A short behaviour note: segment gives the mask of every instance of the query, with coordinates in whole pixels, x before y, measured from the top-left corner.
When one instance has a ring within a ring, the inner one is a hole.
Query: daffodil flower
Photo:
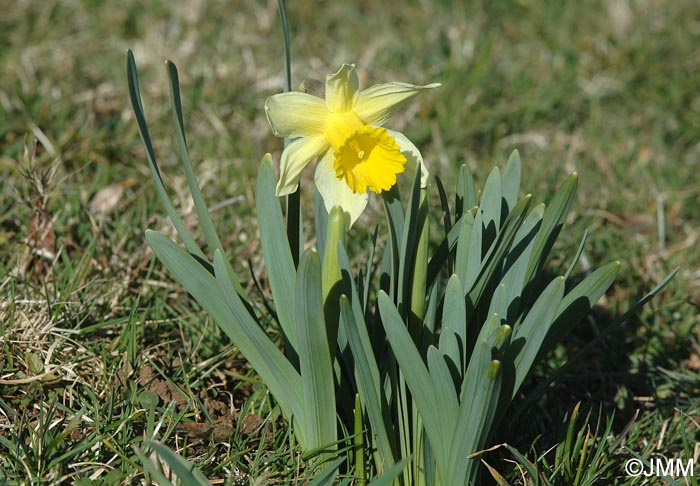
[[[295,138],[282,152],[279,179],[276,190],[278,196],[288,195],[297,189],[301,172],[312,160],[320,157],[315,174],[315,182],[328,211],[338,204],[349,217],[350,224],[354,223],[367,205],[369,191],[380,193],[391,188],[396,182],[396,176],[407,168],[412,172],[420,169],[424,186],[428,177],[420,152],[403,134],[382,127],[401,103],[411,98],[423,90],[439,87],[438,83],[423,86],[394,82],[376,85],[361,91],[354,65],[345,64],[334,74],[327,76],[325,83],[325,99],[301,92],[291,92],[274,95],[267,99],[265,106],[267,118],[275,136]]]

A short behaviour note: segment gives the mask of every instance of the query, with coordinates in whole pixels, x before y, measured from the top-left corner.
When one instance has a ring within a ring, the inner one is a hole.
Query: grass
[[[282,144],[270,134],[262,108],[265,97],[282,89],[282,44],[276,2],[175,2],[29,1],[8,8],[0,23],[0,357],[0,482],[27,484],[129,484],[147,478],[133,448],[154,435],[196,463],[215,482],[233,484],[281,484],[304,480],[310,475],[261,383],[219,330],[152,257],[142,235],[146,227],[173,233],[158,203],[128,102],[124,63],[126,48],[134,48],[155,148],[186,224],[192,222],[193,206],[184,195],[185,181],[177,167],[163,59],[171,58],[180,69],[187,132],[200,183],[239,275],[255,274],[266,288],[252,208],[257,162],[266,150],[278,154]],[[522,462],[506,447],[485,454],[484,459],[513,485],[533,480],[526,457],[551,484],[573,484],[579,469],[607,484],[643,484],[624,475],[624,462],[635,454],[698,458],[700,398],[700,299],[700,170],[700,79],[695,72],[700,60],[700,7],[693,0],[556,2],[540,0],[460,3],[452,2],[319,3],[303,0],[287,5],[292,30],[293,84],[334,71],[340,62],[357,62],[364,85],[396,79],[419,83],[442,81],[443,87],[413,103],[391,126],[405,132],[422,150],[433,171],[449,182],[463,161],[483,180],[494,163],[503,164],[511,149],[519,148],[525,166],[523,187],[544,201],[568,172],[579,171],[579,194],[571,224],[557,252],[572,254],[585,227],[592,231],[580,269],[614,259],[624,261],[620,278],[596,310],[536,371],[523,392],[533,403],[509,423],[494,440],[523,453]],[[540,396],[530,396],[542,379],[557,369],[677,265],[682,269],[668,288],[641,312],[593,347]],[[604,452],[598,462],[572,453],[556,458],[556,444],[565,444],[575,406],[581,402],[572,430]],[[354,240],[361,245],[380,208],[378,203],[359,220]]]

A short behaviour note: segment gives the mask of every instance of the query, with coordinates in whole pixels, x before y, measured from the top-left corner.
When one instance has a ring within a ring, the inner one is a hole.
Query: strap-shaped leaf
[[[384,202],[390,236],[388,247],[385,249],[383,257],[380,280],[387,278],[389,279],[388,291],[392,298],[396,300],[397,286],[399,276],[400,254],[400,247],[403,236],[404,228],[404,213],[401,203],[398,185],[394,185],[389,191],[382,191],[382,198]]]
[[[500,322],[499,315],[493,314],[483,326],[467,369],[462,386],[460,407],[457,421],[450,439],[449,457],[447,467],[448,475],[445,484],[468,484],[466,480],[477,466],[478,462],[467,458],[470,454],[480,449],[492,424],[499,395],[502,378],[501,369],[491,370],[492,363],[491,352]]]
[[[509,306],[506,316],[506,321],[515,325],[520,315],[521,309],[524,304],[522,300],[522,294],[528,267],[536,236],[539,230],[544,210],[544,204],[539,204],[530,211],[517,233],[505,262],[505,271],[501,281],[506,283],[506,292],[505,299]]]
[[[298,351],[304,402],[307,448],[315,448],[333,445],[337,440],[336,407],[332,359],[330,355],[324,312],[321,277],[321,262],[317,250],[310,249],[303,254],[300,262],[296,280],[296,326],[298,334]]]
[[[295,306],[294,293],[296,273],[291,251],[285,230],[285,226],[278,198],[275,195],[275,175],[270,154],[266,154],[261,161],[256,184],[256,204],[258,224],[264,258],[267,268],[269,281],[279,321],[285,336],[292,348],[286,352],[298,353],[298,349],[294,313]]]
[[[315,208],[314,217],[316,237],[316,246],[320,254],[322,261],[325,253],[326,244],[325,240],[326,240],[328,220],[328,214],[320,192],[316,189],[314,192],[314,200]]]
[[[421,205],[420,183],[421,171],[417,171],[414,179],[411,193],[408,202],[406,218],[399,251],[399,278],[398,282],[399,288],[397,294],[397,307],[404,317],[408,316],[408,307],[413,280],[413,269],[416,255],[415,250],[417,245],[421,223],[421,219],[425,222],[425,218],[420,218],[419,213]]]
[[[213,223],[192,167],[188,152],[185,135],[179,84],[178,72],[175,64],[168,60],[166,66],[170,82],[170,91],[171,101],[176,129],[176,136],[180,151],[180,158],[202,230],[207,241],[209,251],[213,254],[215,250],[219,250],[225,255],[224,250]]]
[[[496,240],[484,259],[479,275],[476,281],[469,291],[469,296],[471,300],[477,306],[486,287],[493,277],[495,272],[501,268],[505,255],[510,249],[515,236],[521,225],[529,207],[531,200],[531,195],[528,195],[519,201],[504,222]]]
[[[510,346],[508,350],[508,355],[514,364],[515,376],[513,396],[524,380],[540,350],[543,342],[552,325],[563,297],[565,282],[563,277],[556,277],[542,292],[525,318],[518,327],[514,330]]]
[[[543,217],[541,226],[536,238],[529,263],[525,281],[527,286],[533,280],[546,259],[564,224],[571,205],[575,196],[578,177],[576,173],[572,173],[561,186],[552,199],[551,203],[545,210]]]
[[[308,483],[308,486],[330,486],[334,484],[338,471],[340,467],[345,461],[347,457],[340,457],[325,465],[321,473]]]
[[[451,229],[452,225],[451,215],[449,205],[447,198],[446,192],[442,183],[441,179],[436,175],[434,179],[438,191],[441,207],[443,218],[443,228],[446,237],[448,235]],[[448,258],[448,271],[451,272],[453,271],[453,262]]]
[[[502,178],[502,194],[507,206],[507,210],[509,211],[513,209],[518,200],[521,178],[522,166],[520,156],[518,150],[514,150],[511,154],[507,162]]]
[[[459,170],[457,182],[456,194],[455,215],[460,215],[477,205],[477,196],[473,177],[467,166],[464,163]]]
[[[442,240],[437,249],[429,261],[428,268],[427,287],[432,286],[448,258],[450,253],[457,243],[461,230],[463,224],[465,220],[464,216],[457,219],[446,237]]]
[[[494,167],[489,174],[485,183],[481,196],[480,207],[483,211],[483,223],[487,229],[492,223],[497,231],[500,228],[502,207],[502,183],[500,171],[497,167]]]
[[[267,336],[243,304],[230,281],[224,257],[219,252],[215,252],[214,269],[218,274],[219,280],[194,257],[167,238],[156,232],[148,230],[145,238],[158,258],[194,298],[201,304],[252,364],[278,400],[287,419],[301,412],[300,376]]]
[[[127,76],[130,98],[136,119],[140,135],[146,148],[147,158],[152,173],[157,194],[165,208],[168,215],[178,234],[190,253],[194,254],[204,259],[204,254],[194,240],[186,228],[182,220],[177,213],[167,193],[164,183],[162,179],[153,148],[146,121],[141,98],[137,71],[132,50],[127,50]]]
[[[458,275],[455,274],[450,277],[445,292],[442,321],[443,325],[443,329],[451,329],[454,333],[459,345],[459,356],[455,363],[459,368],[460,375],[462,375],[466,366],[467,323],[466,304],[464,294],[463,287]]]
[[[474,216],[471,211],[467,211],[461,218],[462,222],[457,244],[455,263],[455,272],[462,282],[463,288],[463,293],[466,293],[467,277],[469,270],[470,253],[473,227],[475,223]],[[476,255],[474,259],[480,259],[480,255]]]
[[[402,319],[390,298],[385,292],[379,291],[378,303],[383,325],[397,362],[425,426],[425,430],[436,458],[441,477],[444,473],[443,469],[447,452],[447,431],[452,429],[452,425],[446,423],[440,413],[442,406],[432,379]]]
[[[484,213],[482,208],[477,208],[472,228],[469,234],[469,242],[468,257],[465,274],[460,276],[464,281],[464,289],[471,289],[478,277],[481,269],[484,255]],[[468,224],[468,220],[464,223]]]
[[[618,274],[621,266],[620,261],[613,261],[595,270],[565,295],[561,302],[543,345],[543,350],[549,350],[565,336],[582,319],[587,315],[598,300],[611,286]]]
[[[580,242],[579,246],[575,255],[572,259],[568,268],[564,276],[567,281],[575,268],[579,260],[585,246],[586,240],[587,242],[588,229],[586,229],[583,234]]]
[[[429,346],[427,354],[427,358],[429,373],[439,397],[442,401],[440,410],[443,420],[446,424],[455,424],[457,419],[459,404],[454,382],[451,374],[442,352],[433,346]]]
[[[210,486],[211,484],[201,471],[181,456],[166,446],[156,441],[148,440],[145,444],[154,450],[162,459],[166,461],[171,470],[178,478],[181,484],[185,484],[195,486]]]
[[[341,295],[340,302],[340,310],[341,326],[345,329],[355,362],[355,375],[361,400],[369,419],[371,427],[371,433],[374,437],[381,461],[378,465],[381,469],[391,467],[395,461],[395,445],[393,439],[393,431],[394,425],[391,418],[384,394],[382,393],[379,369],[375,359],[370,340],[363,322],[358,322],[347,297]]]

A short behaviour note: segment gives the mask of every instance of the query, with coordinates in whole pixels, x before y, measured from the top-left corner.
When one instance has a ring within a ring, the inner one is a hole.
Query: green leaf
[[[182,484],[197,486],[209,486],[211,484],[203,474],[192,464],[166,446],[155,441],[148,440],[145,444],[150,447],[163,459],[167,462],[171,470],[179,479]]]
[[[322,473],[317,476],[311,481],[308,484],[308,486],[330,486],[334,484],[334,480],[341,465],[345,462],[346,458],[344,457],[339,457],[330,463],[324,466],[325,468]]]
[[[514,364],[515,372],[515,378],[512,396],[516,393],[530,369],[554,320],[564,294],[565,281],[563,277],[556,277],[542,292],[521,324],[514,329],[510,346],[508,350],[508,355]]]
[[[303,393],[307,447],[314,448],[328,446],[337,442],[336,407],[333,371],[324,316],[321,276],[321,262],[317,251],[310,249],[303,254],[299,266],[296,282],[296,327],[298,332],[299,360]]]
[[[314,192],[314,200],[315,208],[314,217],[316,237],[316,246],[320,254],[322,261],[324,257],[326,246],[326,240],[328,220],[328,213],[325,207],[325,204],[319,191],[316,189]]]
[[[440,411],[446,424],[455,424],[459,407],[458,399],[453,378],[442,352],[433,346],[430,346],[427,353],[429,373],[437,393],[442,401]]]
[[[511,247],[511,245],[521,225],[529,207],[531,200],[531,195],[527,195],[517,203],[515,207],[507,217],[503,224],[496,240],[483,261],[479,275],[476,281],[469,291],[469,296],[472,302],[477,303],[479,302],[484,291],[496,272],[501,268],[504,257]]]
[[[509,306],[507,314],[503,314],[508,322],[515,325],[523,305],[522,296],[526,275],[536,236],[539,230],[544,210],[544,204],[539,204],[533,208],[526,217],[517,233],[505,262],[505,270],[501,282],[507,283],[506,288],[505,300]]]
[[[459,170],[457,182],[456,194],[455,215],[460,215],[477,205],[477,196],[473,177],[467,166],[464,163]]]
[[[299,374],[277,346],[267,335],[247,310],[240,298],[235,292],[231,280],[227,277],[230,273],[230,265],[218,250],[214,255],[214,265],[216,281],[219,285],[226,304],[231,314],[232,319],[217,321],[221,327],[241,351],[264,381],[286,414],[286,418],[291,421],[293,415],[299,427],[304,425],[302,414],[303,407],[301,391],[301,378]],[[209,309],[214,303],[212,298],[207,297],[206,303],[202,301],[193,294],[202,305],[211,313]]]
[[[454,333],[459,345],[459,355],[454,362],[459,367],[460,377],[466,367],[467,351],[466,347],[467,341],[467,322],[466,306],[463,288],[459,276],[455,274],[450,277],[445,292],[442,321],[443,325],[443,329],[451,329]]]
[[[439,336],[438,344],[438,348],[440,352],[444,357],[453,380],[453,387],[456,386],[455,383],[461,383],[464,371],[463,370],[463,360],[461,357],[461,350],[462,346],[452,329],[448,328],[444,328]]]
[[[614,281],[619,271],[621,265],[619,261],[614,261],[595,270],[563,297],[543,345],[543,350],[549,350],[554,346],[581,320],[588,315],[593,306]]]
[[[457,422],[454,426],[450,441],[449,456],[447,468],[448,474],[445,484],[468,484],[466,479],[471,478],[478,465],[478,461],[474,459],[465,459],[471,454],[482,448],[493,422],[502,379],[500,364],[494,365],[490,355],[500,322],[499,316],[495,313],[483,325],[463,381],[460,397],[461,402]]]
[[[461,232],[461,228],[464,223],[465,219],[464,215],[456,220],[455,223],[450,230],[446,238],[443,239],[428,264],[428,268],[427,287],[432,286],[447,260],[450,253],[457,243],[459,236]]]
[[[165,266],[195,299],[201,304],[252,364],[280,403],[284,414],[289,419],[301,410],[300,377],[296,371],[267,336],[241,301],[229,278],[224,257],[217,251],[214,256],[214,268],[217,272],[218,280],[195,258],[167,238],[149,229],[146,233],[146,239],[156,255]]]
[[[385,396],[382,392],[379,368],[375,359],[369,336],[363,321],[357,321],[347,297],[342,295],[340,299],[341,319],[341,324],[346,330],[348,340],[355,362],[355,375],[362,404],[367,412],[371,428],[371,434],[376,442],[381,461],[378,466],[381,470],[394,464],[396,447],[393,438],[394,427],[386,401]]]
[[[413,269],[416,255],[415,250],[417,243],[422,218],[419,218],[419,212],[421,199],[420,194],[420,171],[417,171],[414,179],[411,193],[408,202],[406,218],[399,251],[399,275],[397,297],[397,304],[399,311],[404,317],[408,316],[408,308],[413,279]]]
[[[379,291],[378,303],[383,325],[395,356],[424,424],[429,439],[438,463],[438,470],[443,474],[447,449],[448,432],[452,430],[452,426],[444,420],[441,412],[442,406],[432,379],[420,356],[410,335],[398,312],[390,298],[385,292]]]
[[[441,180],[437,175],[434,179],[438,191],[443,217],[443,228],[446,237],[450,231],[452,226],[450,210],[445,190]],[[453,262],[448,262],[448,271],[452,271]]]
[[[407,464],[409,464],[412,459],[412,455],[404,458],[400,461],[393,465],[378,477],[372,480],[367,486],[391,486],[396,483],[394,481],[403,471]]]
[[[485,183],[483,191],[481,196],[480,207],[483,211],[483,218],[484,226],[488,229],[492,223],[496,231],[499,229],[501,221],[502,193],[502,188],[501,175],[498,168],[494,167],[489,174]]]
[[[192,253],[204,259],[204,254],[194,240],[186,228],[182,220],[177,213],[167,193],[156,159],[144,114],[141,98],[137,71],[132,50],[127,50],[127,75],[130,99],[137,122],[139,132],[146,148],[147,158],[152,174],[157,193],[166,211],[178,234],[190,253]]]
[[[521,179],[522,165],[518,150],[514,150],[511,154],[507,162],[502,178],[502,191],[503,197],[506,202],[508,211],[513,209],[518,200]]]
[[[455,272],[460,279],[463,285],[463,293],[467,292],[467,278],[470,266],[470,252],[472,237],[472,233],[475,222],[472,212],[468,211],[461,218],[462,223],[457,242],[457,246],[455,262]],[[480,254],[473,257],[480,260]]]
[[[171,101],[176,129],[176,134],[181,156],[181,160],[182,164],[197,213],[200,225],[207,241],[209,251],[213,254],[216,249],[220,250],[224,255],[225,252],[218,236],[194,173],[188,152],[185,135],[179,84],[178,72],[175,64],[168,60],[166,66],[170,82],[170,89]]]
[[[588,233],[588,229],[586,229],[582,237],[578,248],[576,253],[569,266],[564,276],[565,279],[568,280],[576,266],[584,249],[587,238]]]
[[[577,182],[578,177],[576,173],[572,173],[562,185],[554,196],[549,206],[545,209],[540,229],[536,237],[530,260],[526,274],[525,285],[529,284],[533,281],[548,255],[565,221],[576,192]]]
[[[269,281],[279,321],[286,338],[292,349],[284,348],[287,353],[298,353],[298,345],[294,314],[295,305],[294,294],[296,275],[295,267],[288,241],[279,201],[275,194],[275,176],[271,156],[267,153],[261,161],[256,184],[256,206],[258,223],[264,258],[267,268]]]
[[[482,258],[484,255],[484,221],[483,223],[484,213],[482,208],[477,208],[473,225],[470,233],[468,233],[469,239],[468,260],[466,266],[466,271],[464,275],[459,277],[464,279],[464,289],[471,289],[478,277],[482,266]],[[464,222],[468,225],[468,220]]]
[[[384,253],[380,280],[386,275],[389,279],[389,293],[394,300],[396,298],[398,278],[399,278],[400,253],[400,241],[402,241],[404,228],[404,213],[401,204],[398,186],[394,185],[389,191],[382,191],[382,198],[384,202],[390,236],[390,244]]]

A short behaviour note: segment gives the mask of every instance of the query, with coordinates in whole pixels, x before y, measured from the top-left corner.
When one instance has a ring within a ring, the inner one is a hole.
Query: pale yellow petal
[[[265,111],[270,125],[274,134],[279,137],[298,137],[316,135],[323,133],[328,113],[324,100],[308,94],[299,92],[290,92],[273,95],[267,99],[265,105]]]
[[[336,173],[333,167],[333,152],[329,150],[323,158],[319,160],[316,168],[315,177],[316,186],[323,199],[325,207],[328,212],[336,205],[341,206],[348,217],[350,226],[357,220],[367,205],[368,200],[368,196],[367,192],[359,194],[354,193],[344,181],[337,178]]]
[[[305,166],[315,158],[320,156],[328,149],[328,145],[322,134],[317,136],[300,138],[289,144],[284,150],[281,157],[280,168],[280,177],[277,185],[276,192],[277,196],[283,196],[293,193],[298,187],[300,175]]]
[[[382,126],[395,112],[401,103],[413,97],[423,90],[432,89],[441,86],[440,82],[422,86],[415,85],[404,83],[392,82],[383,84],[376,85],[360,92],[354,110],[355,112],[365,123],[377,126]]]
[[[353,109],[357,101],[359,90],[359,80],[353,64],[343,64],[339,70],[335,74],[327,76],[325,84],[325,99],[327,108],[334,113],[343,113]]]
[[[400,148],[400,153],[406,157],[405,173],[413,181],[416,175],[416,171],[420,168],[421,172],[421,187],[425,188],[428,184],[429,173],[424,163],[422,155],[415,145],[404,135],[399,132],[386,129],[390,136],[394,137],[396,143]]]

